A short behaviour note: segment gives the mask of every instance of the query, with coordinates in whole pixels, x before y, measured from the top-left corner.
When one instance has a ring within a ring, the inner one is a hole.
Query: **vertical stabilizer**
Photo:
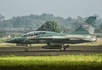
[[[95,24],[96,16],[91,16],[78,28],[75,32],[75,33],[86,34],[94,34],[94,30]]]

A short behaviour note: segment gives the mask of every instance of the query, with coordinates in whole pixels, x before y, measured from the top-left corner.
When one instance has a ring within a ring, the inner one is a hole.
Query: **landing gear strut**
[[[65,51],[67,47],[68,49],[69,45],[66,45],[68,46],[61,45],[60,51]]]
[[[60,51],[65,51],[66,48],[62,45],[61,46]]]

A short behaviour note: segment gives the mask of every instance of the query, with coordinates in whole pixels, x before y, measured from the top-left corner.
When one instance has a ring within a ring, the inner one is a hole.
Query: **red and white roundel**
[[[90,26],[90,25],[85,22],[86,23],[82,24],[82,26],[85,30],[89,30]]]

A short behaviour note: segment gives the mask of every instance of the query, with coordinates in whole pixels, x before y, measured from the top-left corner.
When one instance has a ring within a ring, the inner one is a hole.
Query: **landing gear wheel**
[[[24,48],[24,51],[27,52],[28,52],[28,48]]]
[[[69,45],[67,45],[66,48],[69,48]]]
[[[66,49],[66,47],[62,45],[60,49],[60,51],[65,51]]]

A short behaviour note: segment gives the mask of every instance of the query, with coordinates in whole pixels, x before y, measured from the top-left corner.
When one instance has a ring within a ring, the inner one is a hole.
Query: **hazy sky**
[[[0,14],[4,16],[5,16],[6,19],[12,18],[14,16],[24,16],[32,14],[39,15],[41,15],[43,13],[53,14],[54,16],[58,16],[66,18],[68,17],[77,18],[77,16],[86,17],[96,14],[100,16],[101,19],[102,17],[102,0],[0,0]]]

